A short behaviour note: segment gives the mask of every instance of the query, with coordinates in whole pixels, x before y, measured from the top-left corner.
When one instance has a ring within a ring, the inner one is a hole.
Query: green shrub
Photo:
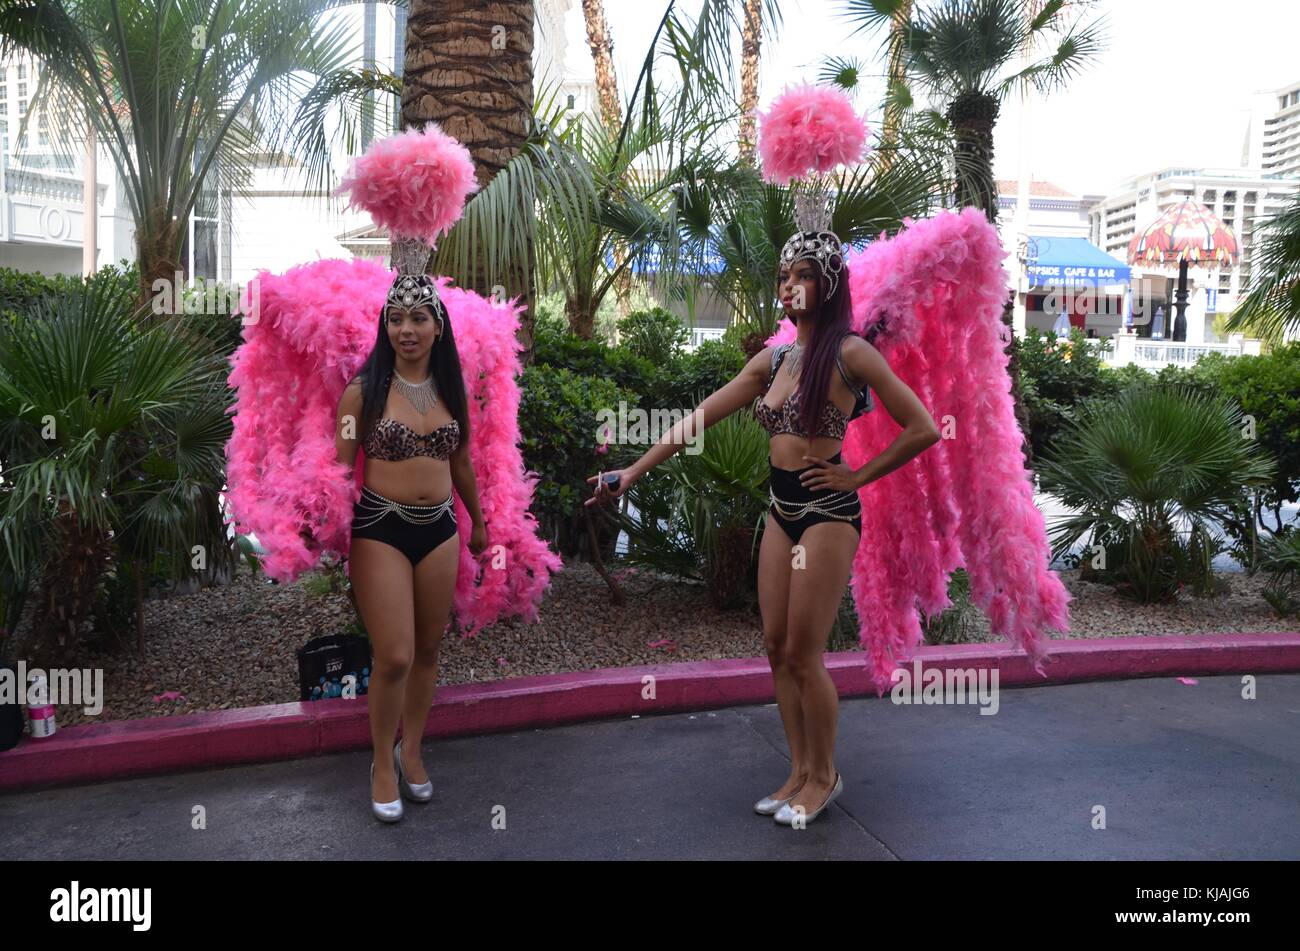
[[[1269,484],[1260,490],[1260,504],[1272,510],[1275,532],[1281,530],[1283,518],[1282,506],[1300,500],[1300,341],[1274,348],[1267,355],[1230,357],[1214,353],[1202,359],[1193,370],[1194,377],[1234,400],[1253,421],[1253,437],[1277,462],[1275,475]]]
[[[612,380],[595,375],[580,375],[566,368],[539,364],[527,368],[522,375],[519,417],[522,450],[526,468],[539,474],[531,509],[540,522],[545,536],[557,540],[564,554],[574,554],[582,531],[582,504],[593,492],[586,480],[600,470],[620,468],[638,456],[614,443],[602,454],[597,451],[600,411],[617,410],[620,400],[633,407],[638,395],[622,388]]]
[[[621,346],[656,366],[664,367],[681,355],[689,338],[689,330],[676,315],[660,307],[633,312],[618,323],[618,328]]]
[[[926,643],[931,645],[967,643],[974,641],[973,627],[977,610],[971,598],[970,578],[965,569],[956,568],[948,580],[947,592],[952,605],[933,617],[925,617],[922,626]]]
[[[1034,459],[1038,459],[1072,418],[1076,405],[1086,398],[1113,394],[1117,389],[1105,378],[1100,343],[1086,337],[1079,328],[1072,328],[1068,342],[1059,340],[1032,327],[1024,338],[1017,338],[1016,345],[1020,368],[1021,400],[1028,414],[1030,427],[1028,435]]]
[[[706,340],[696,349],[668,365],[660,376],[657,397],[659,405],[692,409],[706,397],[730,381],[745,366],[746,360],[740,348],[720,340]]]
[[[1077,513],[1061,519],[1048,531],[1053,539],[1053,558],[1064,554],[1081,540],[1087,539],[1080,566],[1085,577],[1093,574],[1143,602],[1172,599],[1185,584],[1201,595],[1214,592],[1211,563],[1229,532],[1252,533],[1254,524],[1248,492],[1272,479],[1274,463],[1256,442],[1242,437],[1242,411],[1225,396],[1209,396],[1194,386],[1153,384],[1128,387],[1114,399],[1086,400],[1050,448],[1038,468],[1041,489],[1054,495]],[[1105,558],[1095,565],[1089,549],[1098,545]]]
[[[622,347],[611,347],[598,340],[586,340],[569,333],[566,329],[559,331],[549,325],[535,335],[534,363],[557,369],[565,369],[575,374],[610,381],[631,393],[629,405],[649,407],[653,404],[654,395],[658,388],[658,370],[654,364]]]

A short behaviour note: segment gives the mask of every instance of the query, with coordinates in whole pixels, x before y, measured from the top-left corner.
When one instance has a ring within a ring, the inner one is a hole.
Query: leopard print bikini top
[[[363,449],[368,457],[388,461],[399,461],[418,456],[447,460],[458,447],[460,434],[459,423],[454,419],[426,434],[417,433],[403,423],[391,417],[380,418],[363,443]]]
[[[772,365],[767,386],[754,405],[754,415],[757,420],[771,436],[787,433],[807,438],[800,423],[800,403],[797,389],[790,394],[779,409],[774,409],[765,402],[766,393],[775,378],[776,371],[791,345],[787,344],[773,350]],[[818,436],[825,436],[836,439],[844,439],[849,421],[874,408],[874,404],[869,388],[865,386],[858,390],[848,375],[837,352],[836,362],[842,377],[856,396],[853,412],[847,416],[830,398],[826,400],[818,427]]]
[[[404,423],[392,417],[381,417],[361,444],[367,457],[387,461],[401,461],[415,457],[430,457],[446,461],[459,446],[460,436],[459,422],[454,419],[426,434],[417,433]]]

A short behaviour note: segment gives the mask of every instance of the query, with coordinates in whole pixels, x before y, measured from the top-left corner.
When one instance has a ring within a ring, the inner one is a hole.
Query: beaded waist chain
[[[790,502],[779,498],[774,491],[770,490],[771,505],[781,517],[794,522],[811,512],[849,522],[861,514],[860,500],[856,492],[851,490],[835,493],[829,496],[798,502]]]
[[[770,496],[772,508],[783,518],[794,521],[813,513],[826,517],[849,521],[861,516],[860,500],[856,490],[810,490],[799,481],[799,475],[815,467],[810,466],[797,470],[784,470],[771,466]],[[838,453],[831,461],[838,461]]]
[[[363,486],[361,496],[356,504],[365,514],[358,513],[354,521],[354,527],[367,527],[382,518],[390,512],[394,512],[409,523],[419,525],[431,524],[450,511],[454,514],[454,497],[450,492],[447,500],[432,506],[413,505],[389,499],[373,491],[368,486]]]

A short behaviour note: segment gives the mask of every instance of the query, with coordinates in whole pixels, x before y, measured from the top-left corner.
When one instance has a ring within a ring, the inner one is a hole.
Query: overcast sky
[[[1300,80],[1300,3],[1295,0],[1105,0],[1096,8],[1107,20],[1108,44],[1096,65],[1074,79],[1068,89],[1033,103],[1027,150],[1034,179],[1051,181],[1075,193],[1102,193],[1129,176],[1169,165],[1238,167],[1250,94]],[[814,81],[820,62],[833,55],[873,58],[879,44],[875,37],[849,36],[853,25],[841,16],[842,0],[783,0],[784,21],[775,41],[763,41],[760,102],[765,106],[788,82]],[[665,0],[605,0],[621,94],[626,96],[646,50],[646,44],[664,10]],[[1018,177],[1022,105],[1014,98],[1004,103],[995,134],[995,173],[998,178]],[[593,74],[579,2],[568,19],[568,69],[573,76]],[[859,98],[874,129],[881,84],[875,77]],[[680,0],[681,8],[694,15],[700,0]]]

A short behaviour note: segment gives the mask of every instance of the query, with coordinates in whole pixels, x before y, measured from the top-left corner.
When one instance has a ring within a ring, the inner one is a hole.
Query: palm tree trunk
[[[993,175],[993,132],[1001,105],[995,96],[984,93],[966,93],[956,98],[947,110],[947,117],[955,132],[955,157],[958,164],[954,197],[958,207],[975,206],[983,211],[990,222],[996,225],[998,212],[996,191]]]
[[[602,0],[582,0],[582,4],[588,42],[595,68],[595,77],[602,120],[607,128],[616,132],[621,124],[622,112],[619,102],[616,77],[612,63],[612,42],[604,12]]]
[[[887,72],[889,92],[905,87],[907,83],[905,54],[907,31],[910,22],[913,0],[902,0],[890,24],[889,54]],[[880,170],[885,171],[893,161],[903,110],[892,103],[887,104],[883,121],[880,148]]]
[[[611,134],[617,136],[623,117],[618,95],[616,77],[612,63],[612,40],[604,13],[603,0],[582,0],[583,13],[587,32],[588,44],[592,54],[602,123]],[[632,273],[628,267],[615,280],[614,289],[622,314],[626,317],[632,286]],[[620,260],[628,253],[624,242],[614,242],[614,257]]]
[[[478,183],[482,189],[519,153],[530,131],[532,122],[534,2],[523,0],[410,0],[401,99],[401,127],[418,127],[432,121],[463,144],[474,159]],[[521,318],[519,336],[527,354],[532,352],[535,297],[532,267],[504,276],[506,297],[522,296],[527,308]],[[493,293],[491,278],[483,268],[471,281],[472,289],[487,296]]]
[[[92,616],[95,592],[112,559],[111,542],[100,533],[84,524],[67,499],[63,497],[58,504],[60,515],[54,520],[49,559],[42,567],[36,603],[31,625],[29,654],[34,662],[48,666],[72,666],[80,661],[81,638],[83,623]]]
[[[139,303],[143,305],[148,304],[155,296],[154,286],[156,281],[165,281],[164,287],[171,289],[176,282],[176,274],[185,270],[180,258],[187,222],[176,219],[166,220],[165,208],[159,207],[150,211],[144,226],[136,234],[137,257],[141,284]],[[163,311],[170,314],[174,294],[180,294],[180,288],[165,291],[167,304]]]
[[[762,25],[761,20],[762,0],[745,0],[744,23],[742,28],[741,103],[741,116],[739,130],[739,156],[742,163],[752,166],[754,162],[755,138],[755,121],[753,113],[758,103],[759,73]]]

